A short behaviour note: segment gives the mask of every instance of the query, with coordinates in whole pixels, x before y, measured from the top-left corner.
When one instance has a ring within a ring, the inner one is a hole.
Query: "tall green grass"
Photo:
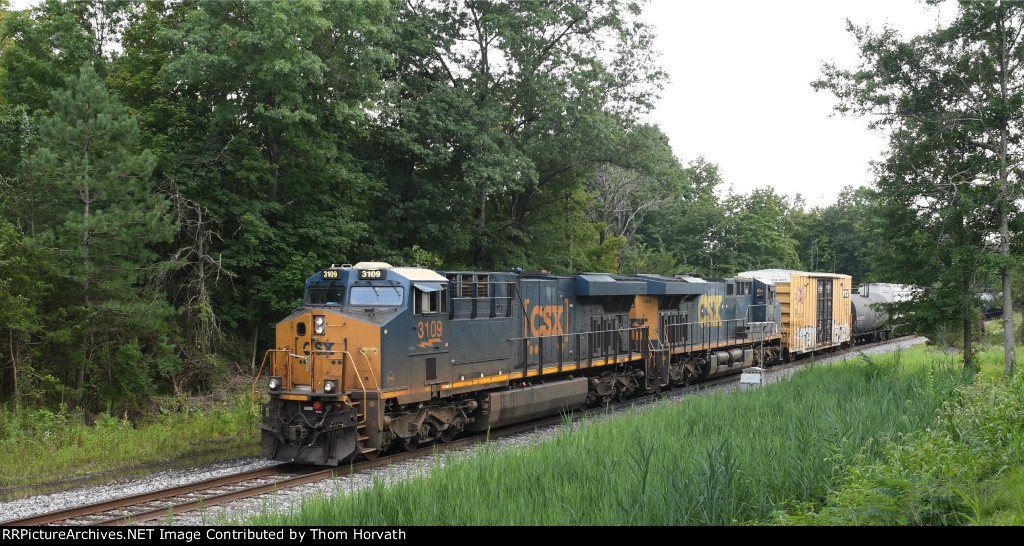
[[[830,496],[826,507],[820,511],[792,518],[782,517],[783,522],[804,524],[853,525],[1018,525],[1023,521],[1021,509],[1024,503],[1024,373],[1009,379],[999,376],[979,375],[974,383],[958,389],[942,405],[937,419],[929,428],[909,435],[905,441],[887,446],[882,457],[874,461],[860,461],[852,466],[846,479]]]
[[[300,512],[281,514],[267,512],[252,521],[260,525],[720,525],[777,521],[779,514],[812,512],[826,502],[832,489],[844,483],[848,466],[877,461],[907,437],[932,426],[941,405],[955,388],[970,380],[946,359],[920,350],[885,358],[854,360],[828,366],[810,366],[788,381],[752,391],[691,396],[679,403],[564,427],[551,440],[529,449],[501,452],[491,447],[465,457],[447,456],[436,460],[432,473],[392,484],[380,482],[346,496],[309,498]]]
[[[103,412],[88,426],[80,411],[63,408],[57,411],[20,407],[0,406],[0,488],[4,489],[70,479],[132,466],[167,462],[179,457],[215,448],[233,452],[254,454],[258,452],[258,431],[248,398],[243,395],[206,405],[189,411],[156,414],[140,424]]]

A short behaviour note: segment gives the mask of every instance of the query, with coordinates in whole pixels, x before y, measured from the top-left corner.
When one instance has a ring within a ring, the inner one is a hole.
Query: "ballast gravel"
[[[283,513],[299,508],[305,499],[348,494],[356,490],[371,487],[375,482],[388,483],[422,475],[443,464],[445,456],[392,464],[356,475],[308,484],[278,491],[274,493],[237,501],[221,506],[210,506],[199,512],[176,514],[168,521],[151,522],[156,525],[191,526],[208,526],[240,524],[253,515]],[[120,483],[79,487],[61,492],[34,496],[0,503],[0,524],[60,510],[104,502],[148,492],[152,492],[274,465],[274,462],[254,457],[222,461],[197,467],[158,471],[147,476]],[[500,451],[511,449],[527,448],[550,438],[560,429],[560,425],[490,441],[489,449]],[[918,337],[896,343],[870,348],[848,355],[817,359],[815,363],[822,364],[874,354],[884,353],[925,343],[926,338]],[[768,368],[765,373],[765,383],[771,383],[789,379],[797,368],[791,367],[774,371]],[[460,452],[464,457],[472,454],[481,446],[474,446]],[[727,391],[737,388],[738,383],[734,382],[720,388]]]

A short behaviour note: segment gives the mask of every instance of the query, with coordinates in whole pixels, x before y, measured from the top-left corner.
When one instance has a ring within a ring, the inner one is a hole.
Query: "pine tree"
[[[48,242],[64,259],[60,261],[68,306],[79,305],[83,320],[76,330],[82,346],[81,362],[76,374],[75,389],[96,385],[99,379],[85,376],[90,369],[116,379],[102,385],[126,391],[148,382],[144,369],[138,365],[138,350],[144,342],[139,340],[166,311],[165,307],[146,300],[146,281],[158,259],[152,245],[170,240],[175,230],[169,214],[168,200],[154,190],[151,176],[156,160],[150,151],[136,149],[137,125],[119,102],[112,96],[89,62],[84,63],[77,77],[68,77],[65,88],[55,91],[49,106],[55,114],[39,123],[38,148],[30,160],[38,183],[46,187],[45,195],[53,196],[49,206],[53,223],[41,239]]]

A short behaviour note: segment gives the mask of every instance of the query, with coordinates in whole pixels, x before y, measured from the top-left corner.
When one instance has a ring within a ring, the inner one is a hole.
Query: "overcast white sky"
[[[938,11],[915,0],[650,0],[643,17],[657,28],[661,65],[672,77],[651,120],[668,136],[675,155],[684,165],[700,156],[718,165],[725,184],[741,195],[760,187],[772,186],[778,194],[794,196],[799,192],[810,207],[834,204],[843,186],[871,185],[869,163],[886,147],[884,138],[866,129],[866,120],[831,116],[835,99],[829,92],[814,92],[809,83],[820,76],[822,61],[836,61],[840,66],[853,68],[858,59],[854,38],[846,31],[846,20],[880,29],[886,22],[907,38],[934,28]]]

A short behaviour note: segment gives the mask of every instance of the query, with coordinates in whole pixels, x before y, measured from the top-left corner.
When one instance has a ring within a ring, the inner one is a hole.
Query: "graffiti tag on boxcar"
[[[814,348],[816,337],[816,327],[812,326],[806,326],[797,330],[795,341],[796,350],[804,350]]]

